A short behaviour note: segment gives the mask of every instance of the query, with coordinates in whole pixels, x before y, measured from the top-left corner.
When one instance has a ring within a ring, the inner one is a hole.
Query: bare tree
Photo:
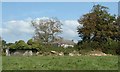
[[[45,43],[52,42],[54,42],[55,38],[57,35],[57,34],[62,32],[61,29],[61,27],[62,23],[56,18],[45,18],[47,19],[43,19],[35,20],[31,21],[32,24],[35,29],[35,34],[34,39],[37,40],[38,40]]]

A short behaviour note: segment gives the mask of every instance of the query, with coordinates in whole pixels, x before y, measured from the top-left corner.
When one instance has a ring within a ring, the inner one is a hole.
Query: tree
[[[109,37],[113,39],[113,36],[114,38],[116,31],[118,34],[118,26],[113,23],[117,20],[116,19],[115,15],[110,15],[107,11],[108,8],[104,6],[102,6],[98,4],[99,5],[94,5],[90,13],[88,13],[84,15],[78,20],[79,24],[83,24],[83,27],[82,28],[78,27],[78,33],[80,37],[81,37],[83,41],[95,41],[102,42],[106,41]]]
[[[28,45],[32,45],[33,44],[33,40],[31,39],[30,38],[27,42]]]
[[[2,48],[6,48],[6,41],[4,40],[2,40]]]
[[[10,46],[14,43],[7,43],[7,47],[9,48],[9,46]]]
[[[35,29],[35,34],[34,39],[42,42],[42,43],[46,43],[53,42],[54,41],[57,34],[61,32],[61,27],[62,23],[56,18],[48,18],[44,19],[34,20],[31,22],[33,26]]]
[[[42,47],[42,45],[37,41],[32,40],[34,39],[30,39],[27,41],[27,45],[28,44],[30,49],[36,49],[40,50]]]
[[[86,48],[94,50],[92,49],[95,49],[102,50],[103,52],[108,53],[114,54],[117,53],[117,55],[119,51],[117,51],[119,47],[120,29],[120,24],[119,22],[120,18],[118,17],[115,16],[117,15],[110,15],[112,14],[108,13],[108,9],[110,8],[103,6],[102,6],[98,4],[99,5],[94,5],[90,13],[88,13],[84,15],[78,20],[79,24],[82,24],[83,25],[82,29],[81,27],[78,27],[78,30],[77,28],[79,36],[82,38],[82,42],[81,40],[78,44],[81,44],[79,45],[80,49]]]
[[[117,40],[120,41],[120,16],[118,16],[115,23],[117,25],[118,29],[117,31],[119,31],[115,34],[114,38],[115,36]]]

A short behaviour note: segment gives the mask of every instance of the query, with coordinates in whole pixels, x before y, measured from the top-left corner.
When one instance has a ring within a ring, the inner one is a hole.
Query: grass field
[[[118,68],[118,56],[76,56],[72,57],[68,56],[41,56],[25,57],[16,57],[12,56],[8,57],[3,56],[2,58],[3,68],[1,69],[6,70],[117,70]]]

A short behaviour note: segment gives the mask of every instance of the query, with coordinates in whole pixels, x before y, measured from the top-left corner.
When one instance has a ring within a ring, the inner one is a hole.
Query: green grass
[[[118,68],[118,56],[98,56],[100,57],[96,56],[76,56],[72,57],[68,56],[41,56],[25,57],[17,57],[13,56],[7,57],[3,56],[2,60],[3,66],[3,70],[117,70]]]
[[[0,56],[0,71],[2,71],[2,56]]]

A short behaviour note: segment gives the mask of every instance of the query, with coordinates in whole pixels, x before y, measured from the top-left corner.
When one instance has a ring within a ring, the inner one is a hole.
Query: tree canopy
[[[110,15],[112,14],[108,13],[108,10],[107,12],[108,8],[104,6],[102,6],[98,4],[99,5],[94,5],[90,13],[88,13],[84,15],[78,20],[79,24],[81,24],[84,26],[81,28],[78,27],[78,32],[79,36],[84,40],[82,41],[96,41],[101,42],[105,41],[109,38],[111,38],[115,40],[117,40],[117,39],[116,35],[117,37],[119,33],[119,27],[120,26],[116,25],[116,16],[114,15]]]

